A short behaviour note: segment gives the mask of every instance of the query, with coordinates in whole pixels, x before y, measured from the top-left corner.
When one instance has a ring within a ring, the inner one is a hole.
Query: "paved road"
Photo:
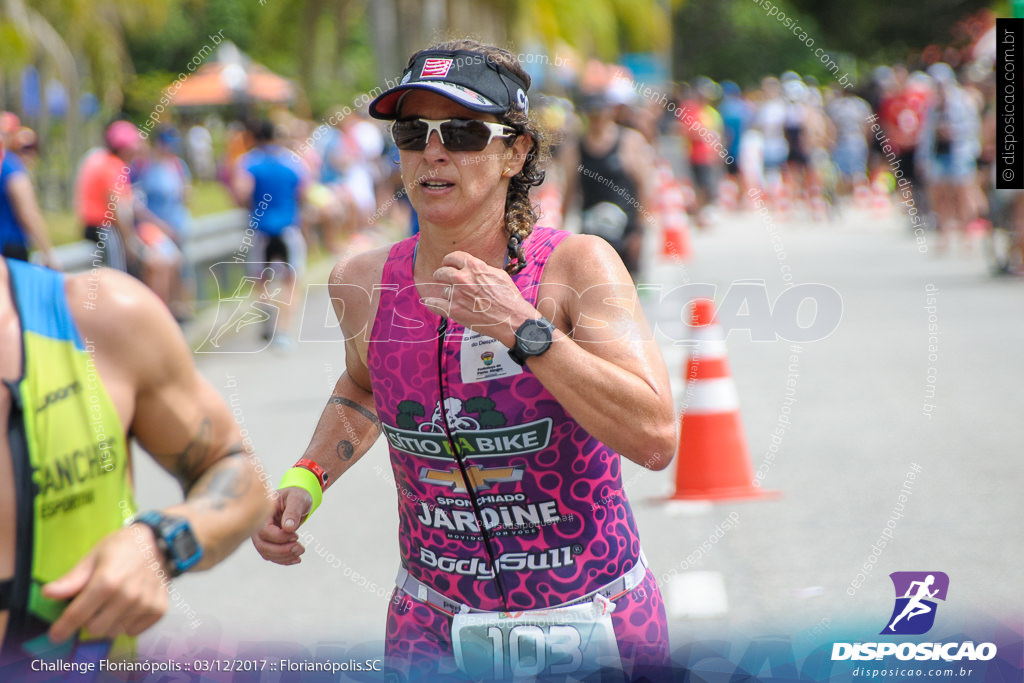
[[[789,341],[757,342],[742,330],[730,333],[728,347],[753,468],[763,468],[765,487],[782,492],[779,500],[676,505],[653,502],[673,489],[674,470],[651,473],[626,463],[623,471],[646,550],[669,604],[673,648],[709,635],[813,634],[863,623],[879,631],[893,604],[889,571],[940,570],[952,577],[946,614],[992,614],[1021,627],[1021,444],[1024,440],[1018,382],[1024,375],[1024,282],[988,277],[981,254],[923,254],[898,219],[851,213],[834,224],[764,221],[749,212],[694,237],[695,257],[687,267],[660,261],[642,280],[666,292],[685,282],[714,283],[719,303],[734,283],[762,279],[769,301],[800,283],[824,283],[841,295],[842,316],[833,335],[792,348]],[[174,654],[199,642],[232,654],[238,641],[279,642],[283,652],[381,642],[388,591],[397,567],[395,492],[382,441],[332,491],[305,529],[310,545],[301,566],[284,568],[265,563],[248,544],[217,569],[176,582],[182,603],[142,641],[152,653]],[[197,356],[202,371],[229,399],[275,481],[303,450],[343,363],[343,347],[339,341],[302,342],[292,356],[260,350],[255,335],[243,331],[220,353]],[[643,302],[663,333],[660,337],[681,401],[683,347],[672,344],[681,312],[677,300],[648,293]],[[180,495],[171,479],[140,457],[137,489],[145,505],[160,505]],[[306,323],[329,319],[323,289],[312,291]],[[785,405],[790,410],[776,454],[767,450]],[[870,571],[861,570],[879,537],[891,533]],[[806,327],[813,311],[805,305],[798,320]]]

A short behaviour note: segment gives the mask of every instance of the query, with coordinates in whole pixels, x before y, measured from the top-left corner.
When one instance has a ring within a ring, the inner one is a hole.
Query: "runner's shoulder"
[[[628,279],[628,274],[619,255],[611,245],[604,239],[595,235],[579,234],[574,233],[567,236],[552,252],[546,265],[541,282],[563,284],[576,287],[580,285],[589,286],[595,284],[618,280],[624,275]]]
[[[332,270],[328,285],[328,292],[342,328],[347,338],[354,334],[362,335],[362,331],[372,318],[375,310],[375,297],[378,296],[376,287],[381,282],[383,268],[391,247],[385,246],[344,258],[337,263]]]
[[[114,358],[119,366],[145,372],[150,364],[170,365],[169,350],[174,348],[178,356],[187,357],[187,346],[176,323],[164,303],[147,287],[137,279],[119,271],[107,268],[99,268],[80,274],[70,275],[65,278],[65,290],[69,307],[83,340],[95,347],[96,353]]]
[[[328,285],[332,298],[346,298],[351,286],[356,285],[363,287],[371,288],[381,282],[383,268],[391,249],[391,245],[386,245],[381,247],[342,258],[336,263],[331,272]]]
[[[626,126],[620,126],[622,143],[628,146],[645,146],[648,144],[645,137],[636,129]]]

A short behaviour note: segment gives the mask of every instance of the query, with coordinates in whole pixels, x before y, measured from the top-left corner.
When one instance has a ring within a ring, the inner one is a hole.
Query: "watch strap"
[[[306,469],[313,473],[317,477],[322,493],[326,488],[329,481],[329,476],[324,469],[324,468],[314,461],[306,458],[301,458],[293,466]]]
[[[513,347],[508,350],[508,354],[511,359],[520,366],[524,366],[528,357],[519,349],[518,345],[514,345]]]
[[[136,516],[134,522],[146,525],[152,529],[158,547],[165,556],[168,569],[172,577],[178,577],[197,563],[202,558],[202,551],[195,539],[188,521],[185,517],[169,516],[157,511],[147,511]],[[178,534],[185,533],[189,534],[196,545],[197,551],[189,558],[178,557],[173,542],[173,538],[168,538],[168,534],[176,529]]]

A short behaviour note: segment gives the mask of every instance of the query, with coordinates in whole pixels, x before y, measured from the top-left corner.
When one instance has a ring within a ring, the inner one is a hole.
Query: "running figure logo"
[[[282,263],[219,262],[210,266],[216,290],[217,302],[216,317],[205,340],[195,349],[196,353],[221,353],[226,351],[220,347],[224,338],[240,332],[245,328],[257,325],[261,332],[263,346],[245,351],[233,351],[255,353],[270,345],[275,333],[275,327],[281,306],[288,304],[283,295],[283,287],[275,284],[275,279],[282,269],[292,267]],[[238,281],[235,269],[241,266],[247,268],[250,272]],[[232,292],[229,296],[222,296],[237,279]]]
[[[924,634],[932,628],[936,614],[937,606],[936,600],[945,601],[948,589],[949,579],[945,573],[936,571],[930,572],[895,572],[890,575],[896,594],[895,605],[887,626],[879,634],[919,635]]]

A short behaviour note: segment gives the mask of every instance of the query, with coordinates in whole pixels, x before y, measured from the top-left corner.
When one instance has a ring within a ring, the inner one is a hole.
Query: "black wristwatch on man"
[[[515,332],[516,341],[513,347],[509,349],[509,356],[520,366],[524,365],[529,357],[536,357],[546,352],[552,343],[555,327],[551,322],[542,316],[542,317],[525,321]]]

